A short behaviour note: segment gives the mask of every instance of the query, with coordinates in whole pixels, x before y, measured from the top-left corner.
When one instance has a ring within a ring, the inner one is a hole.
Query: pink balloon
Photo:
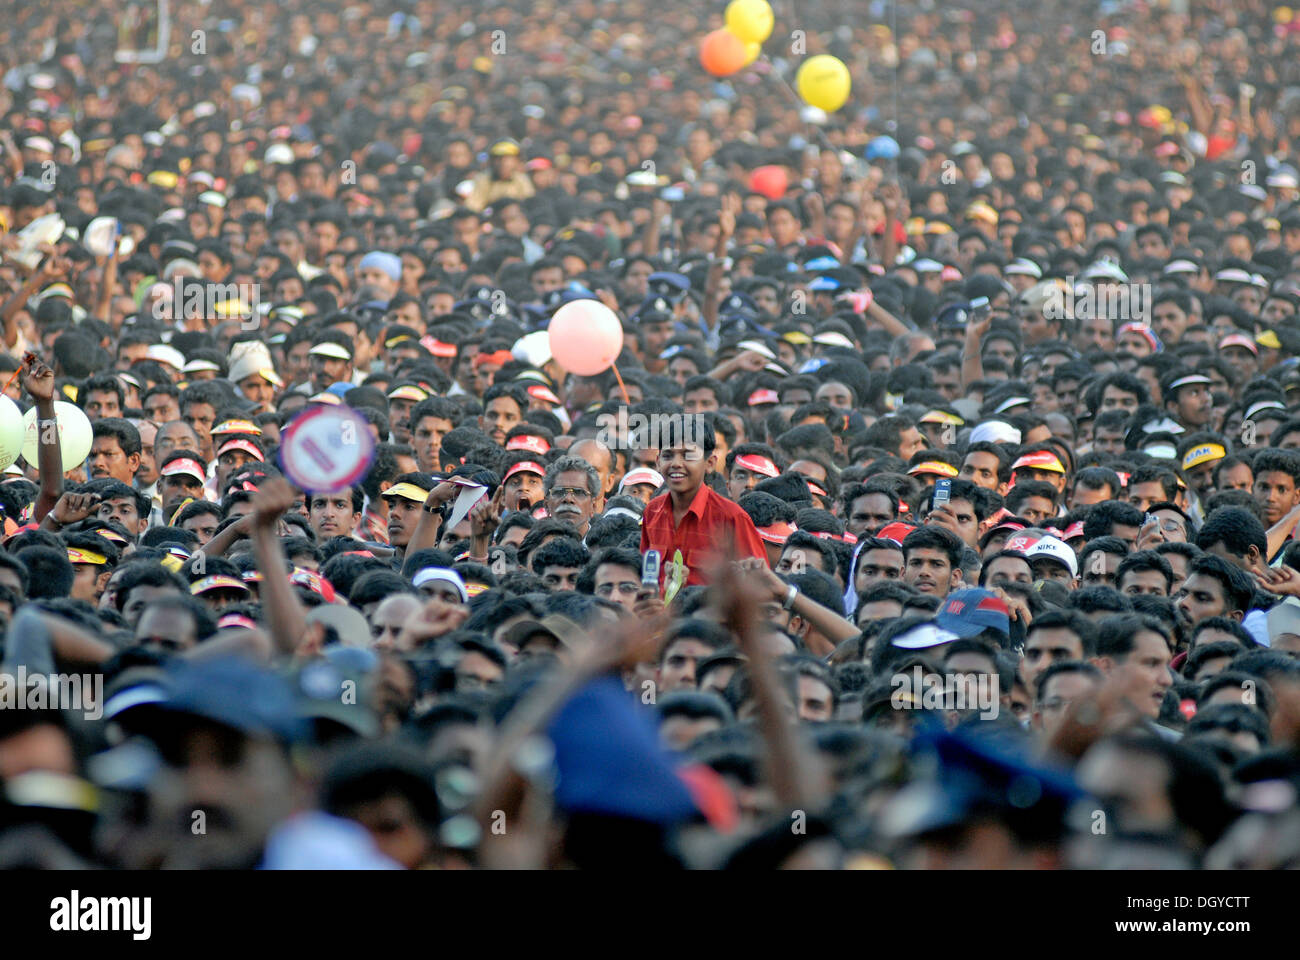
[[[624,346],[622,323],[615,313],[599,301],[585,299],[572,301],[559,308],[553,316],[548,327],[552,357],[567,372],[580,376],[592,376],[602,373],[612,365]]]
[[[788,178],[785,168],[775,165],[766,165],[757,168],[752,172],[749,181],[750,189],[771,200],[778,200],[783,197],[788,187]]]

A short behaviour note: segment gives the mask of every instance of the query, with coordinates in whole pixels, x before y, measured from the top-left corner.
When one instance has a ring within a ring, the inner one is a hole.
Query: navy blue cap
[[[229,657],[205,661],[174,661],[168,668],[168,695],[156,705],[161,710],[204,718],[245,733],[289,741],[301,739],[308,730],[298,715],[292,690],[284,678],[240,658]]]
[[[565,812],[608,815],[662,825],[679,823],[694,817],[699,811],[684,781],[677,775],[671,758],[660,743],[653,716],[629,696],[618,677],[608,676],[593,680],[566,703],[547,730],[554,747],[557,776],[555,795],[556,804]]]
[[[1067,772],[1040,765],[1029,758],[1027,747],[1009,736],[966,727],[951,731],[927,731],[917,736],[917,751],[933,754],[937,761],[934,773],[903,788],[887,806],[881,818],[884,833],[897,837],[920,835],[970,822],[977,815],[993,815],[1008,822],[1020,835],[1043,840],[1058,838],[1065,830],[1064,820],[1071,803],[1085,796]],[[993,721],[975,721],[983,727]]]
[[[663,297],[675,302],[681,300],[691,288],[690,278],[679,272],[662,271],[653,273],[648,277],[648,289],[652,295]]]
[[[759,310],[754,300],[749,294],[742,292],[733,292],[723,300],[720,306],[719,313],[724,316],[738,314],[753,318],[758,316]]]
[[[989,628],[1000,631],[1004,636],[1009,635],[1009,613],[1005,602],[990,590],[975,587],[952,592],[946,599],[935,619],[940,627],[962,637],[972,637]]]
[[[632,318],[638,322],[665,322],[673,319],[673,306],[668,298],[651,294],[637,309]]]
[[[965,328],[969,317],[969,304],[964,302],[951,304],[940,311],[935,318],[935,327],[951,329]]]

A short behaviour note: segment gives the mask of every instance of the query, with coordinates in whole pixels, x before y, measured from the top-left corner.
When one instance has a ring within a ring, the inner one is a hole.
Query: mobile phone
[[[937,509],[941,507],[946,506],[950,503],[952,482],[951,478],[941,478],[936,481],[932,509]]]
[[[659,582],[661,563],[661,553],[656,550],[648,550],[643,557],[641,576],[641,582],[643,586],[657,590]]]
[[[981,318],[990,311],[990,302],[988,297],[978,297],[971,300],[968,307],[969,318],[973,320]]]
[[[1145,513],[1142,525],[1143,528],[1151,524],[1158,522],[1158,517],[1151,513]]]
[[[660,192],[660,198],[670,203],[675,203],[680,202],[685,199],[685,194],[683,188],[673,185],[662,188]]]

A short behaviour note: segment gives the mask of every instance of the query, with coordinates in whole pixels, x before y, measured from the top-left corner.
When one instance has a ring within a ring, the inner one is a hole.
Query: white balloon
[[[23,439],[23,415],[15,403],[6,396],[0,396],[0,470],[6,468],[15,461],[21,451]]]
[[[56,400],[54,404],[60,442],[63,472],[67,472],[81,465],[89,455],[93,440],[92,428],[89,419],[81,408],[70,402]],[[34,467],[38,466],[39,444],[36,407],[32,406],[21,418],[23,428],[21,453],[28,464]],[[5,461],[0,457],[4,467],[13,460]]]

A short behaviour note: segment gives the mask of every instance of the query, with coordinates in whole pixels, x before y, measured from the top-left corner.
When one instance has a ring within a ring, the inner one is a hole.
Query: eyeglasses
[[[578,501],[583,501],[591,499],[592,495],[586,488],[566,487],[557,487],[552,487],[551,496],[558,500],[572,499]]]
[[[634,581],[623,581],[615,583],[605,583],[598,586],[595,591],[596,595],[605,596],[611,595],[616,591],[623,595],[632,596],[638,593],[641,588],[641,584]]]

